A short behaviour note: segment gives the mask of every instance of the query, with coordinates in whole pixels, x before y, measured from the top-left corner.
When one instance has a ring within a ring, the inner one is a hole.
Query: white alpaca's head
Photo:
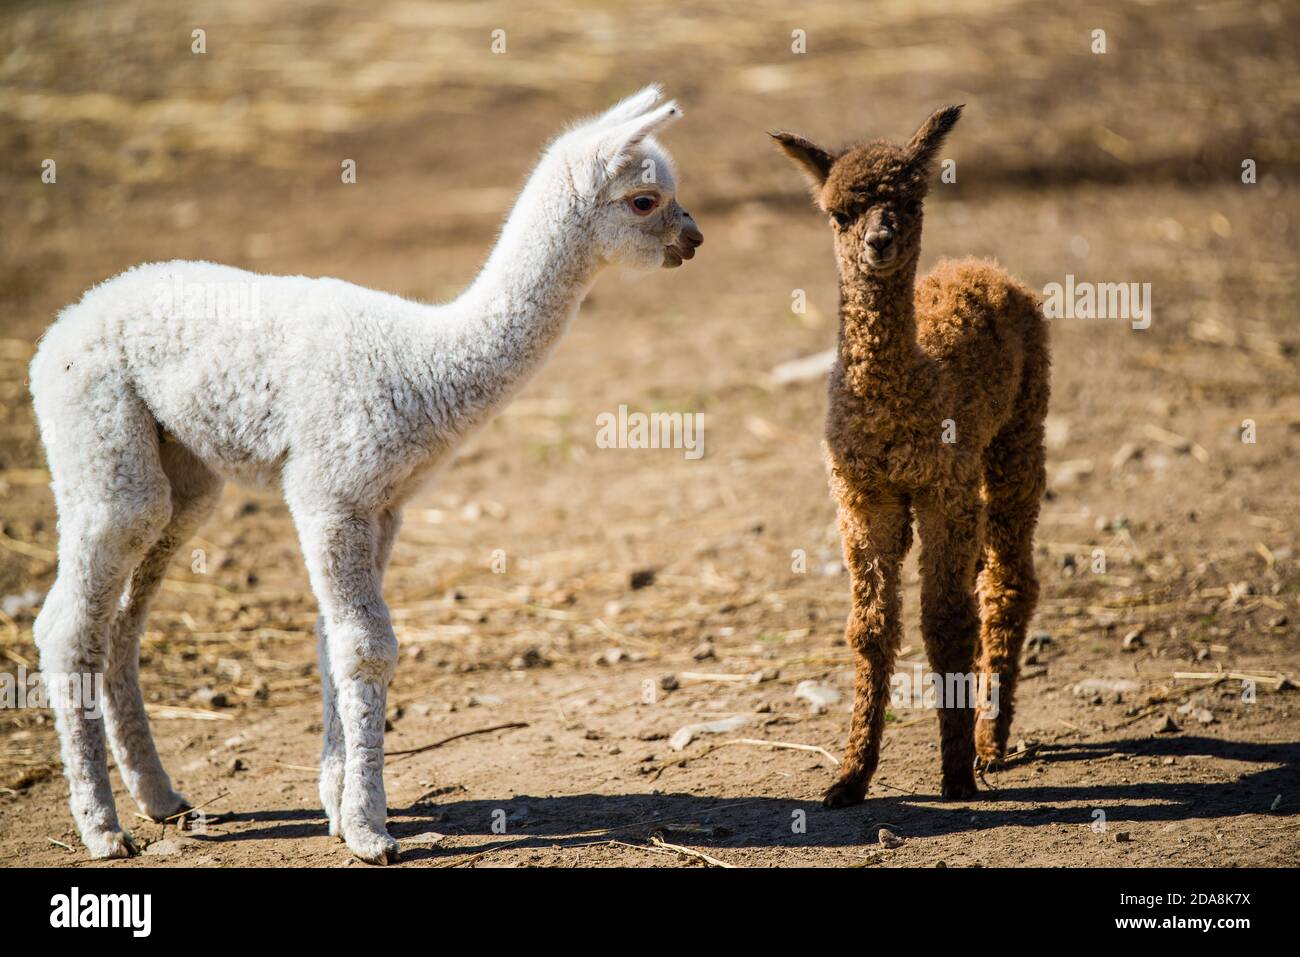
[[[597,257],[606,264],[642,269],[673,268],[692,258],[704,238],[694,220],[676,199],[677,182],[671,157],[653,137],[681,117],[681,111],[673,101],[656,106],[661,94],[658,86],[650,86],[625,99],[594,119],[582,122],[558,138],[547,151],[547,157],[577,196],[583,229]]]

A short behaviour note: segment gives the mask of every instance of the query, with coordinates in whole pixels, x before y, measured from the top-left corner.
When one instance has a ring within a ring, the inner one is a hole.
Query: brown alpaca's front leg
[[[942,796],[953,799],[968,799],[977,793],[974,771],[975,748],[974,733],[979,681],[975,666],[980,621],[975,596],[975,572],[980,540],[980,502],[973,494],[960,503],[942,501],[935,495],[917,506],[921,550],[922,632],[936,686],[940,728],[942,769]]]
[[[840,507],[840,525],[846,562],[852,579],[852,607],[846,627],[846,641],[855,654],[855,701],[849,738],[839,779],[824,795],[823,804],[829,808],[845,807],[863,801],[877,765],[892,672],[901,637],[901,565],[911,541],[911,512],[905,499],[898,495],[874,499],[864,509]]]

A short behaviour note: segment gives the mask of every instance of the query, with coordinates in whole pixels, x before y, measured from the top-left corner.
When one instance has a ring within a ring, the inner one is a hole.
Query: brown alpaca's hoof
[[[865,799],[867,788],[866,782],[859,782],[851,780],[841,780],[832,785],[824,794],[822,803],[825,808],[832,809],[839,809],[862,803]]]
[[[1005,755],[1007,739],[1009,735],[1009,724],[1003,726],[997,719],[980,716],[976,720],[975,743],[977,759],[985,770],[995,767],[1003,761]]]
[[[978,795],[978,790],[973,772],[950,779],[945,779],[942,785],[941,795],[944,800],[968,800]]]
[[[1005,756],[996,752],[989,755],[982,753],[978,753],[975,762],[975,768],[976,772],[981,773],[998,770],[1002,767],[1005,762]]]

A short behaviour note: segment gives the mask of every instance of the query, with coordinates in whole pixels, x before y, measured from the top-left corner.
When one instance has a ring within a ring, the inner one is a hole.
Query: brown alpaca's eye
[[[658,198],[652,195],[643,194],[633,197],[628,200],[629,205],[632,210],[639,215],[647,215],[655,210],[658,205]]]
[[[849,216],[841,212],[834,212],[831,215],[832,222],[841,229],[849,227],[850,222]]]

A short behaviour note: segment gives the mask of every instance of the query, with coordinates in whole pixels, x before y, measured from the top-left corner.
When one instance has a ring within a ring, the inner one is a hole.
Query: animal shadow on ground
[[[876,828],[889,825],[914,838],[973,832],[1005,826],[1035,827],[1045,824],[1093,824],[1095,808],[1103,809],[1110,824],[1216,819],[1269,810],[1276,795],[1294,794],[1300,787],[1300,742],[1248,743],[1193,736],[1046,744],[1019,764],[1088,761],[1122,754],[1134,758],[1211,759],[1277,765],[1218,782],[1139,781],[1090,784],[996,787],[996,780],[973,801],[943,802],[936,793],[873,795],[863,804],[847,809],[826,811],[819,801],[765,797],[704,797],[685,793],[535,796],[425,803],[390,809],[390,831],[400,841],[431,830],[457,835],[483,835],[483,845],[455,848],[404,846],[403,861],[448,857],[500,849],[557,848],[597,845],[612,840],[637,841],[656,833],[696,847],[859,847],[871,841]],[[311,808],[220,814],[216,822],[257,825],[226,834],[195,835],[211,842],[310,837],[325,831],[324,813]],[[1281,803],[1274,813],[1289,817],[1300,813],[1300,802]]]

